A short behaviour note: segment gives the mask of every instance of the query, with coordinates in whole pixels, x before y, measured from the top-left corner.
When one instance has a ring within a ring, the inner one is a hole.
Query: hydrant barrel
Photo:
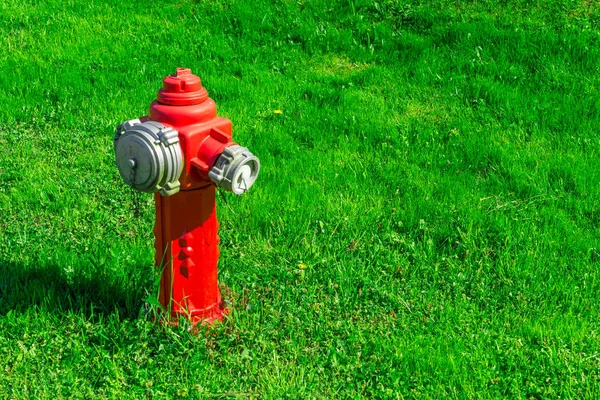
[[[217,116],[215,103],[209,96],[200,79],[188,69],[178,68],[175,74],[165,77],[156,99],[150,106],[149,115],[122,123],[115,134],[114,145],[117,166],[123,180],[135,190],[155,193],[156,218],[155,223],[155,262],[162,270],[159,300],[173,319],[184,317],[194,323],[220,320],[225,312],[217,281],[217,266],[219,257],[215,190],[217,186],[238,194],[245,193],[255,182],[260,169],[260,161],[249,150],[233,142],[231,120]]]

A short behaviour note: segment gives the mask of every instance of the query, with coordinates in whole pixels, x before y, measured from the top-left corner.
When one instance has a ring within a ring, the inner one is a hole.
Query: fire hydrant
[[[216,186],[237,194],[245,193],[255,182],[260,168],[259,159],[245,148],[232,141],[232,125],[231,120],[217,116],[215,102],[210,98],[199,77],[192,74],[190,69],[177,68],[176,73],[165,78],[156,100],[151,103],[148,116],[127,121],[118,126],[114,141],[116,161],[120,174],[126,183],[136,190],[155,193],[156,216],[154,229],[155,239],[155,262],[162,270],[159,298],[161,304],[175,322],[181,317],[188,318],[193,325],[222,319],[225,309],[218,286],[217,273],[219,250],[218,222],[216,216]]]

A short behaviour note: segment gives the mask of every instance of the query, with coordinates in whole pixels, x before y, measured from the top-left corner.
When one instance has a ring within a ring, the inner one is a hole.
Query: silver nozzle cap
[[[218,158],[215,164],[209,172],[209,176],[216,185],[236,194],[240,194],[244,193],[250,189],[256,180],[260,169],[260,164],[259,159],[250,152],[247,148],[236,145],[232,145],[225,148],[223,152]]]
[[[171,196],[179,191],[179,178],[182,172],[183,164],[183,159],[178,137],[178,131],[154,121],[148,121],[143,123],[138,119],[123,122],[117,129],[114,139],[115,160],[120,173],[124,181],[134,189],[145,192],[159,192],[164,196]]]

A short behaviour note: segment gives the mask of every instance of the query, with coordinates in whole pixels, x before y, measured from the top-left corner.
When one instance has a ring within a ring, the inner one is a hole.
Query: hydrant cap
[[[155,192],[160,191],[163,196],[168,196],[179,192],[179,179],[183,166],[183,160],[177,131],[155,121],[147,121],[143,123],[138,119],[125,122],[118,127],[114,140],[114,146],[117,166],[124,181],[134,189],[145,192]]]
[[[260,169],[260,160],[250,152],[247,148],[236,145],[232,145],[225,148],[223,152],[216,161],[215,164],[209,172],[209,176],[216,185],[234,193],[239,195],[247,192],[256,180]]]
[[[200,78],[192,73],[190,69],[184,68],[177,68],[175,74],[167,76],[163,80],[163,88],[159,90],[157,100],[161,103],[169,105],[189,105],[200,104],[208,99],[208,92],[202,86]]]

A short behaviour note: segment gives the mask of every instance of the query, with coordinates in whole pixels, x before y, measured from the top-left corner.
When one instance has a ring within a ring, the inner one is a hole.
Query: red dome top
[[[163,88],[158,91],[157,100],[161,103],[169,105],[190,105],[199,104],[208,99],[208,94],[205,88],[203,88],[199,77],[192,74],[191,69],[183,68],[177,68],[175,74],[165,77],[163,81]]]

